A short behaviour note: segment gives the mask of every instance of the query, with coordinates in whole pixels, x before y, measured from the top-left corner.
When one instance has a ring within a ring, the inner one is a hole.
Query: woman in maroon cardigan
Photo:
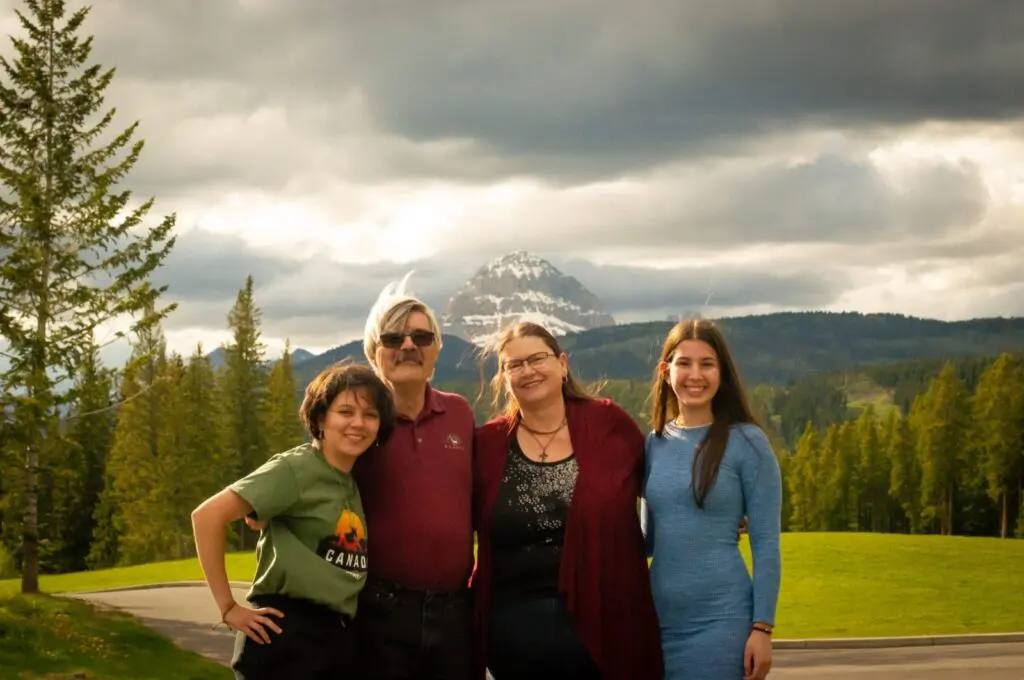
[[[643,471],[644,435],[626,412],[609,400],[588,397],[574,380],[556,339],[540,325],[523,321],[502,332],[494,348],[500,366],[494,380],[495,393],[505,402],[504,414],[476,430],[474,519],[478,533],[478,564],[474,578],[477,636],[475,660],[478,680],[488,667],[495,680],[584,680],[661,680],[663,673],[659,628],[650,590],[649,573],[636,505]]]

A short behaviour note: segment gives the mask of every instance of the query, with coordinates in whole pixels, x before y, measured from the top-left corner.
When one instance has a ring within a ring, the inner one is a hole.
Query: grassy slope
[[[36,679],[79,678],[83,680],[126,678],[145,680],[173,677],[200,680],[225,678],[225,668],[198,655],[179,649],[168,640],[138,623],[134,618],[113,612],[98,612],[85,603],[46,596],[7,596],[0,599],[0,679],[23,680]]]
[[[848,407],[858,414],[870,405],[874,408],[876,417],[882,420],[887,416],[889,411],[898,408],[893,401],[893,391],[880,386],[865,375],[854,375],[845,387]]]
[[[1006,587],[1018,579],[1020,564],[1024,563],[1024,541],[978,538],[838,533],[788,533],[783,536],[783,581],[778,610],[778,634],[780,638],[872,636],[1024,631],[1024,590]],[[69,591],[201,578],[195,559],[90,573],[45,577],[41,586],[49,592]],[[229,555],[229,577],[243,581],[250,579],[254,564],[251,554]],[[0,582],[0,595],[17,591],[17,581]],[[744,538],[743,551],[749,560],[749,546]]]

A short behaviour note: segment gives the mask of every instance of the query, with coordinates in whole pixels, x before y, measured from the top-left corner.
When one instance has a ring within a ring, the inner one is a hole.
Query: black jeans
[[[489,625],[488,667],[495,680],[600,680],[600,673],[595,663],[576,635],[568,609],[559,597],[498,603],[492,606]]]
[[[472,680],[472,598],[469,589],[453,591],[427,591],[411,589],[389,582],[369,581],[362,591],[356,616],[356,630],[363,676],[366,680]]]
[[[267,632],[271,640],[270,645],[255,643],[242,632],[237,633],[231,666],[234,671],[236,680],[277,680],[283,678],[318,680],[359,678],[354,666],[357,661],[353,626],[350,618],[317,603],[280,595],[262,595],[254,597],[250,603],[254,607],[273,607],[282,612],[284,617],[269,616],[283,631],[278,635],[268,628]]]

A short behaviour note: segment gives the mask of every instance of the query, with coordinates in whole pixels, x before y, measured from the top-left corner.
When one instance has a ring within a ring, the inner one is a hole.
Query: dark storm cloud
[[[761,305],[789,308],[821,308],[833,302],[854,284],[848,275],[833,269],[825,268],[796,271],[786,268],[775,270],[769,263],[755,268],[735,265],[666,269],[594,264],[582,259],[573,259],[559,264],[562,271],[577,278],[601,300],[607,310],[614,315],[666,309],[700,309],[707,305],[720,309],[751,307]]]
[[[1019,118],[1024,102],[1024,15],[1017,0],[989,0],[981,4],[952,0],[821,2],[814,0],[708,3],[700,0],[523,2],[333,2],[306,0],[285,3],[134,0],[96,8],[97,45],[131,75],[145,78],[234,80],[300,108],[314,98],[323,104],[354,89],[367,93],[372,112],[390,131],[418,140],[474,138],[500,153],[511,163],[551,173],[597,173],[651,165],[687,152],[728,151],[744,140],[797,127],[898,126],[928,120],[1005,120]]]
[[[385,286],[391,282],[401,280],[407,272],[413,271],[407,286],[408,291],[420,298],[440,314],[449,298],[479,264],[453,260],[447,256],[400,264],[387,262],[368,264],[344,264],[324,263],[308,267],[287,286],[273,285],[267,286],[261,306],[267,316],[298,319],[309,316],[336,316],[340,318],[365,320],[367,314]]]
[[[361,324],[383,288],[413,270],[407,288],[441,313],[447,300],[481,263],[477,261],[462,261],[441,257],[408,263],[341,264],[315,256],[300,262],[257,252],[248,247],[238,237],[215,234],[195,228],[180,237],[167,263],[155,277],[158,283],[170,282],[168,298],[179,302],[179,308],[168,320],[166,326],[171,329],[189,327],[224,328],[229,311],[248,274],[253,274],[255,303],[262,313],[266,329],[287,329],[293,335],[313,334],[328,329]]]
[[[196,231],[184,235],[159,277],[183,306],[168,325],[222,328],[233,298],[251,272],[268,329],[359,325],[383,285],[414,267],[412,288],[440,311],[450,294],[488,258],[518,248],[583,252],[617,247],[658,249],[665,256],[691,248],[737,248],[751,244],[840,243],[848,246],[833,259],[810,261],[821,271],[763,267],[671,271],[565,264],[617,312],[704,304],[710,288],[712,305],[824,306],[850,286],[844,264],[934,258],[974,260],[987,276],[982,257],[1016,245],[1008,229],[970,232],[988,213],[989,199],[976,167],[963,163],[925,166],[895,186],[864,155],[867,140],[898,137],[904,126],[931,120],[1005,122],[1008,131],[1024,135],[1024,15],[1019,0],[862,0],[848,2],[812,0],[702,1],[520,0],[359,1],[355,0],[111,0],[97,3],[85,31],[96,35],[95,58],[118,71],[107,105],[119,107],[118,128],[139,116],[148,147],[129,181],[140,197],[157,196],[156,214],[177,210],[182,198],[248,188],[290,196],[306,195],[303,183],[340,178],[355,185],[414,177],[476,181],[530,174],[552,184],[631,177],[654,188],[633,203],[614,204],[607,213],[591,209],[591,196],[527,223],[500,223],[501,205],[444,245],[453,254],[406,265],[337,265],[327,262],[295,262],[250,250],[239,240]],[[796,164],[766,164],[759,156],[790,152],[788,132],[847,127],[855,145]],[[698,192],[684,171],[674,185],[662,175],[700,155],[749,157],[749,168],[697,178]],[[329,195],[340,221],[364,217],[363,205],[348,211],[347,196]],[[1019,257],[992,268],[1010,286]],[[9,16],[13,0],[0,0],[0,21]]]
[[[667,221],[651,235],[707,242],[836,243],[897,242],[907,237],[938,237],[973,226],[985,215],[989,198],[978,169],[970,165],[931,165],[916,172],[903,188],[896,187],[868,161],[828,155],[794,166],[778,164],[749,174],[694,204],[680,207],[677,219]],[[675,224],[689,225],[681,234]]]
[[[661,250],[665,256],[695,248],[737,248],[758,244],[796,244],[897,245],[905,257],[919,247],[929,251],[951,236],[979,241],[972,248],[992,248],[1008,235],[1000,230],[970,233],[988,213],[990,197],[976,166],[968,164],[925,165],[901,178],[897,186],[866,159],[831,153],[794,165],[780,163],[766,164],[752,159],[748,167],[657,179],[650,184],[650,193],[620,199],[595,196],[595,207],[582,200],[577,210],[566,209],[553,218],[539,213],[540,218],[523,224],[517,214],[491,216],[497,227],[452,247],[467,250],[483,247],[511,250],[525,246],[567,250],[578,253],[615,247],[633,250],[644,247]],[[952,254],[969,256],[970,248]]]
[[[1000,119],[1021,114],[1024,74],[1014,55],[1024,56],[1024,14],[1015,2],[987,1],[983,11],[956,0],[838,3],[781,1],[749,3],[652,2],[496,2],[368,3],[303,0],[287,3],[136,0],[97,4],[88,29],[96,32],[97,57],[118,67],[118,77],[141,88],[136,95],[169,98],[142,122],[149,146],[130,182],[142,196],[157,195],[159,210],[170,210],[188,192],[250,187],[294,195],[305,186],[296,180],[318,158],[313,175],[377,182],[408,176],[475,181],[525,171],[557,184],[567,179],[612,178],[700,152],[757,154],[785,141],[762,136],[809,126],[856,126],[868,136],[890,134],[884,127],[927,120]],[[571,249],[583,232],[591,243],[632,244],[638,231],[653,242],[681,238],[697,243],[898,240],[923,235],[933,238],[977,223],[988,204],[976,167],[948,165],[922,170],[901,193],[852,147],[796,167],[758,164],[694,196],[682,185],[677,198],[635,207],[611,222],[576,211],[550,228]],[[203,153],[239,126],[266,115],[264,107],[287,106],[284,128],[267,133],[257,125],[216,154]],[[349,125],[342,101],[365,94],[366,115],[384,126],[383,138],[367,138]],[[438,147],[441,137],[468,141]],[[219,114],[242,116],[234,124]],[[417,149],[402,136],[424,143]]]
[[[793,242],[859,243],[868,240],[898,241],[908,236],[938,237],[952,229],[962,229],[977,222],[984,214],[989,199],[977,168],[970,166],[933,166],[918,172],[904,189],[895,188],[875,167],[839,157],[825,156],[811,163],[790,167],[777,166],[756,174],[736,185],[732,196],[719,195],[697,210],[706,214],[716,233],[730,233],[735,238],[752,241]]]
[[[246,276],[253,275],[255,286],[270,285],[278,278],[301,270],[301,263],[252,250],[240,237],[194,228],[177,237],[174,247],[162,266],[154,273],[154,284],[169,286],[167,296],[179,300],[210,302],[233,301],[239,290],[245,286]]]

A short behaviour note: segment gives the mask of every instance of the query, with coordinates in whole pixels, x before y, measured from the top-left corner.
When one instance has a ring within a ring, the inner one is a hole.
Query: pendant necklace
[[[563,418],[562,423],[554,430],[544,432],[534,431],[520,419],[520,425],[537,443],[541,450],[538,456],[541,462],[546,462],[549,456],[546,450],[557,437],[559,433],[567,424],[567,418]],[[541,442],[537,435],[551,435],[546,444]]]

